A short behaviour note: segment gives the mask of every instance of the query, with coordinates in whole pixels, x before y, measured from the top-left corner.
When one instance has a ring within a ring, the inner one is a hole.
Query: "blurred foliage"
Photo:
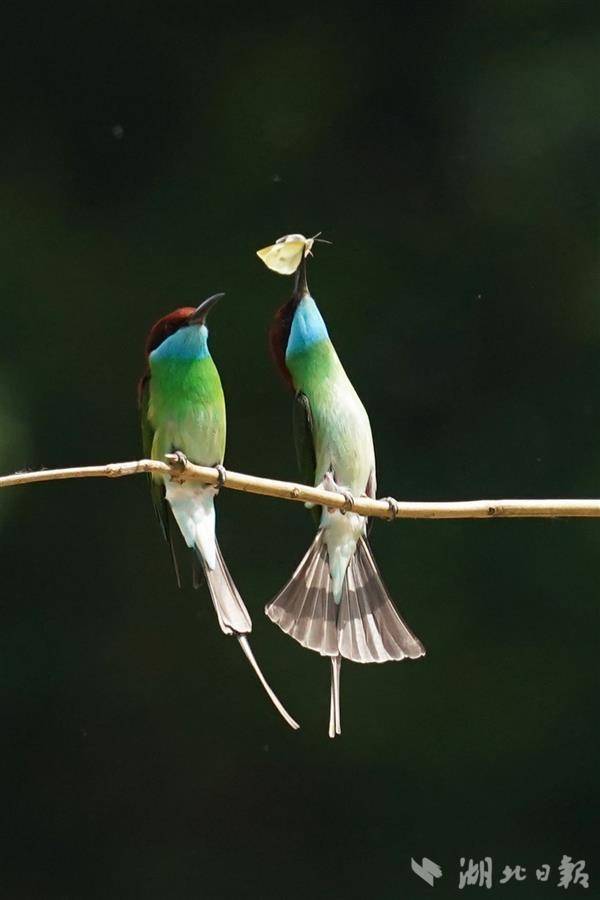
[[[0,205],[4,327],[0,333],[0,461],[3,469],[127,460],[140,454],[135,394],[145,334],[157,316],[222,289],[228,296],[211,323],[211,345],[225,385],[229,416],[228,466],[275,477],[295,477],[290,401],[267,356],[266,331],[272,311],[286,298],[290,283],[265,271],[253,253],[282,233],[323,231],[335,244],[318,247],[309,280],[342,358],[371,415],[378,453],[380,491],[418,500],[515,496],[599,496],[600,313],[599,290],[600,8],[591,2],[497,0],[367,6],[352,2],[294,7],[179,2],[8,5],[4,18]],[[593,886],[599,877],[595,814],[598,798],[598,524],[592,521],[407,522],[374,528],[373,548],[399,607],[429,650],[423,661],[378,667],[343,667],[341,741],[327,740],[328,664],[272,627],[261,608],[290,574],[311,539],[311,518],[291,504],[225,493],[219,500],[220,542],[254,617],[254,651],[303,730],[288,734],[260,691],[237,647],[219,633],[206,592],[176,591],[142,479],[40,485],[3,496],[0,671],[5,735],[1,897],[20,898],[397,898],[428,890],[409,870],[410,857],[430,856],[445,869],[435,895],[456,896],[460,857],[493,856],[499,876],[503,865],[528,865],[528,880],[502,895],[542,896],[533,869],[567,854],[587,860]]]

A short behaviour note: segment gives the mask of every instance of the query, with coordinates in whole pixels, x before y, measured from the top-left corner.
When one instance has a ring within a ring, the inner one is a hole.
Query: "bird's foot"
[[[344,508],[327,508],[330,513],[337,511],[341,512],[343,516],[347,511],[352,511],[355,503],[355,499],[352,493],[346,489],[339,486],[336,482],[332,472],[328,471],[325,475],[320,486],[325,490],[341,494],[344,498],[346,502]]]
[[[227,472],[225,468],[222,464],[215,464],[214,467],[218,473],[218,477],[217,488],[220,489],[224,487],[227,476]]]
[[[188,464],[188,460],[186,455],[181,451],[177,450],[166,455],[166,459],[175,472],[184,472]],[[183,479],[177,478],[175,473],[171,475],[171,480],[183,483]]]
[[[348,512],[352,511],[354,507],[355,501],[354,495],[349,491],[338,487],[338,491],[345,499],[346,503],[345,507],[341,508],[340,511],[344,516]]]
[[[392,497],[386,497],[382,500],[387,503],[389,508],[390,514],[385,521],[392,521],[398,516],[399,510],[399,502]]]

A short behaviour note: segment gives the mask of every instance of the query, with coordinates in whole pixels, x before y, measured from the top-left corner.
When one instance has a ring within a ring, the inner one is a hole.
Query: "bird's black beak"
[[[223,293],[218,293],[211,296],[202,302],[191,315],[187,323],[196,325],[203,324],[208,314],[212,308],[225,294]]]
[[[292,298],[299,303],[304,297],[309,295],[309,291],[307,283],[306,270],[306,257],[303,255],[302,259],[296,271],[295,276],[294,288]]]

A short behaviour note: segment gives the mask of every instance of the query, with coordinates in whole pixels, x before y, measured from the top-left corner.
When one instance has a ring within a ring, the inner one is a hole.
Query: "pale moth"
[[[269,269],[280,274],[287,275],[293,275],[303,258],[312,254],[312,248],[315,241],[319,239],[320,232],[311,238],[307,238],[300,234],[290,234],[277,239],[275,243],[257,251],[257,255]]]

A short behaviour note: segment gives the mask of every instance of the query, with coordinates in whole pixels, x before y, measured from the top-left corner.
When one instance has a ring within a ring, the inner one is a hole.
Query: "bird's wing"
[[[376,499],[376,494],[377,486],[375,468],[373,467],[369,476],[365,490],[366,496],[372,499]]]
[[[149,474],[149,481],[153,507],[164,538],[169,547],[178,587],[181,587],[181,582],[178,564],[173,543],[173,539],[170,528],[169,509],[165,496],[165,489],[163,483]],[[155,433],[148,414],[150,387],[150,376],[146,374],[140,385],[139,402],[142,442],[144,457],[148,459],[152,458],[152,449]]]
[[[308,398],[303,392],[299,391],[295,394],[293,413],[294,436],[298,465],[303,483],[310,485],[314,484],[316,468],[316,456],[314,444],[312,412]],[[320,522],[321,512],[318,507],[313,507],[312,512],[317,524]]]

